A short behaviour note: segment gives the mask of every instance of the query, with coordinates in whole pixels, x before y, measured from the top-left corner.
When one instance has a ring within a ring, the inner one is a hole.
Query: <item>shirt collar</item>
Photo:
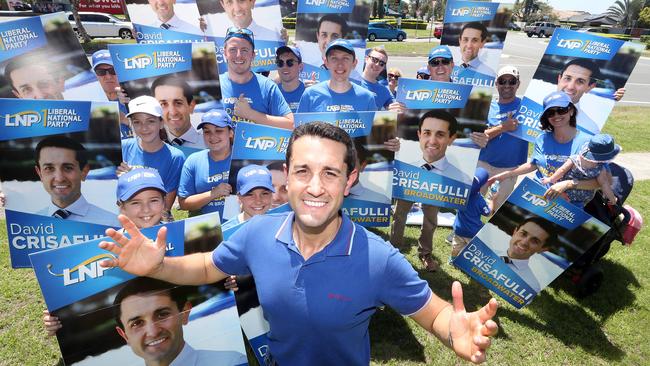
[[[80,216],[85,216],[89,209],[89,205],[82,194],[80,197],[74,202],[66,207],[62,208],[73,214]],[[48,212],[48,216],[51,216],[55,212],[61,208],[52,203],[51,202]]]
[[[172,362],[169,366],[191,365],[195,365],[197,356],[195,350],[185,342],[181,352],[177,356]]]
[[[356,232],[356,225],[354,225],[347,215],[340,213],[342,218],[342,222],[338,232],[333,240],[324,250],[327,256],[350,256],[353,246],[354,236]],[[291,212],[286,218],[276,233],[275,238],[279,241],[298,252],[298,249],[293,239],[292,227],[295,217],[295,213]]]
[[[190,126],[190,127],[184,134],[179,137],[178,137],[186,142],[195,143],[193,144],[199,143],[202,138],[201,133],[192,126]],[[175,136],[170,132],[166,130],[167,136],[169,141],[171,141],[175,138],[178,138]]]

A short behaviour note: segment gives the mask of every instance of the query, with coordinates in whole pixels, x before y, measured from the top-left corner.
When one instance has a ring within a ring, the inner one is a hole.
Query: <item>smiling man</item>
[[[361,85],[374,94],[377,110],[388,109],[389,105],[395,101],[390,91],[387,86],[380,84],[377,80],[378,76],[385,70],[388,59],[388,55],[384,48],[379,47],[375,47],[370,50],[365,59],[365,67],[362,76]]]
[[[101,261],[103,267],[119,266],[128,272],[183,284],[213,283],[231,275],[252,274],[256,280],[259,298],[269,325],[269,357],[280,365],[368,365],[370,361],[369,321],[378,307],[388,305],[414,320],[464,359],[479,363],[485,360],[491,337],[496,334],[498,327],[491,319],[496,313],[498,303],[493,299],[477,311],[469,314],[465,311],[460,283],[452,284],[453,306],[435,295],[402,255],[380,238],[350,220],[341,210],[343,200],[358,176],[353,142],[345,131],[330,124],[315,122],[299,126],[293,132],[288,144],[286,158],[289,203],[293,211],[277,214],[256,216],[211,253],[198,253],[181,257],[164,257],[166,229],[159,231],[156,242],[146,239],[129,220],[119,216],[125,228],[132,235],[130,239],[115,230],[108,230],[107,234],[116,242],[101,242],[100,247],[115,254],[117,259]]]
[[[302,57],[298,48],[290,46],[281,46],[276,51],[276,63],[280,80],[279,88],[281,92],[293,113],[296,112],[301,98],[305,90],[305,86],[298,76],[303,69]]]
[[[119,223],[115,214],[87,202],[81,192],[81,186],[89,171],[87,151],[81,143],[64,136],[53,136],[42,139],[37,145],[35,151],[35,169],[42,183],[45,190],[51,197],[49,206],[35,213],[39,215],[51,216],[56,218],[119,227]]]
[[[181,19],[174,13],[174,5],[176,4],[176,0],[147,0],[152,10],[155,14],[155,19],[148,24],[147,25],[173,31],[196,34],[202,34],[203,32],[196,26],[192,25]],[[199,23],[198,18],[196,23]]]
[[[447,45],[441,45],[433,48],[429,51],[427,68],[429,72],[429,79],[434,81],[451,82],[451,76],[454,66],[453,57],[451,51]]]
[[[237,365],[244,364],[248,361],[245,356],[239,352],[225,351],[196,350],[184,341],[183,326],[188,324],[191,306],[183,293],[185,289],[166,282],[144,277],[140,277],[132,280],[118,292],[113,303],[115,313],[116,331],[127,343],[135,354],[143,359],[146,366],[172,366]]]
[[[219,0],[220,3],[233,26],[240,28],[250,29],[258,40],[281,40],[283,37],[281,29],[272,29],[261,25],[256,22],[253,17],[253,10],[255,7],[256,0]]]
[[[16,98],[25,99],[39,99],[64,100],[63,92],[65,91],[65,78],[61,76],[57,65],[50,60],[44,53],[37,52],[25,54],[16,57],[7,63],[4,69],[4,78],[10,84],[12,92]]]
[[[462,28],[459,37],[459,45],[462,63],[461,63],[460,67],[489,76],[495,76],[495,71],[479,59],[479,54],[487,42],[487,38],[489,33],[485,25],[480,22],[468,22]]]
[[[122,139],[132,137],[133,133],[130,128],[128,119],[126,118],[126,114],[128,111],[125,105],[119,101],[118,95],[118,91],[120,87],[111,56],[109,51],[104,48],[93,53],[91,59],[92,68],[105,94],[109,101],[117,101],[118,103],[120,118],[120,134]]]

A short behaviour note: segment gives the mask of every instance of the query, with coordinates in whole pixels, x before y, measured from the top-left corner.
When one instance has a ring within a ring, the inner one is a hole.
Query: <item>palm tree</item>
[[[628,0],[617,0],[614,4],[609,7],[605,13],[606,14],[617,20],[619,24],[625,27],[630,26],[632,13],[631,15],[630,9],[632,1]]]

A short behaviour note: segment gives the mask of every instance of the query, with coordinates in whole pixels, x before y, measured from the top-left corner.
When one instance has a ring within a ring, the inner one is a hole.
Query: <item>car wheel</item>
[[[119,34],[120,38],[125,39],[131,39],[133,38],[132,33],[130,29],[121,29],[119,32]]]
[[[368,40],[371,41],[375,41],[376,39],[376,35],[374,33],[370,33],[368,36]]]
[[[402,34],[398,34],[397,39],[398,42],[400,42],[404,40],[404,36]]]
[[[541,30],[538,34],[538,38],[543,38],[544,36],[544,32],[542,31]]]
[[[532,37],[533,33],[527,33],[528,38],[529,37]]]

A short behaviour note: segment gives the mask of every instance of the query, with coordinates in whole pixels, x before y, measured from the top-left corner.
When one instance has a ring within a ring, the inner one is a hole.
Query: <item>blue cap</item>
[[[122,201],[126,201],[132,198],[135,194],[144,189],[156,189],[164,193],[166,193],[162,180],[159,174],[155,169],[147,168],[136,168],[119,176],[116,195],[118,200]]]
[[[428,60],[429,62],[433,59],[438,58],[453,59],[453,57],[451,51],[448,46],[444,45],[440,45],[431,49],[429,53]]]
[[[252,31],[247,28],[231,27],[227,29],[226,35],[224,41],[224,46],[230,38],[239,38],[243,39],[247,41],[254,47],[254,35]]]
[[[586,145],[582,151],[582,156],[588,160],[598,162],[607,162],[613,160],[621,150],[621,146],[615,143],[613,137],[608,134],[597,134],[592,136],[590,140]]]
[[[571,103],[571,99],[568,94],[562,91],[558,91],[551,93],[545,97],[543,101],[544,113],[549,109],[553,107],[566,107]]]
[[[255,188],[261,187],[269,190],[275,192],[272,182],[272,177],[270,172],[266,167],[258,165],[252,164],[241,168],[237,175],[237,194],[244,195]]]
[[[487,182],[489,175],[488,171],[485,169],[481,167],[477,167],[475,171],[475,175],[474,175],[472,184],[471,193],[475,193],[479,192],[481,187]]]
[[[430,76],[430,73],[427,67],[422,67],[417,70],[417,74],[424,74],[428,76]]]
[[[93,53],[91,59],[92,67],[93,71],[98,65],[105,64],[112,66],[113,66],[113,62],[109,51],[105,49],[102,49],[97,51]]]
[[[206,124],[210,124],[219,127],[228,127],[232,128],[232,121],[230,117],[224,110],[216,109],[212,109],[205,113],[201,117],[201,122],[197,125],[197,130],[199,130]]]
[[[291,46],[280,46],[276,51],[276,57],[280,56],[283,53],[290,52],[294,54],[301,63],[302,61],[302,57],[299,49],[295,47]]]
[[[353,47],[350,42],[344,39],[340,38],[335,40],[334,40],[328,44],[325,54],[327,57],[327,54],[331,51],[329,50],[337,49],[341,50],[354,56],[355,56],[355,52]]]

